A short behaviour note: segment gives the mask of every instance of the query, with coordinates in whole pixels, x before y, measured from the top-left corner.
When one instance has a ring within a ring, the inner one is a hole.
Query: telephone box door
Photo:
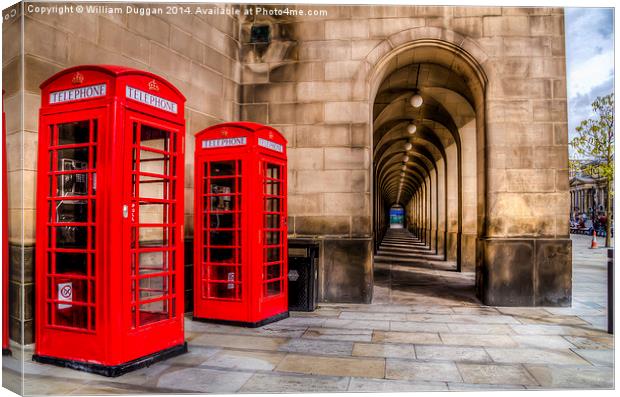
[[[259,163],[262,186],[259,191],[263,193],[262,213],[262,229],[259,237],[260,241],[258,245],[262,250],[256,257],[262,258],[262,273],[257,275],[257,279],[261,281],[261,304],[260,311],[265,316],[271,316],[282,312],[282,307],[287,307],[288,292],[286,279],[287,275],[287,219],[286,196],[287,192],[286,177],[286,163],[279,159],[268,157],[262,157]]]
[[[183,259],[183,198],[184,186],[183,173],[184,161],[182,148],[184,130],[181,126],[139,113],[127,111],[126,115],[125,154],[125,173],[123,180],[122,214],[123,218],[123,299],[124,327],[129,330],[124,341],[125,348],[130,350],[138,357],[160,348],[159,343],[170,344],[170,339],[178,335],[179,323],[183,323],[183,280],[176,276],[178,266],[184,266]],[[158,328],[158,332],[153,332],[154,327]]]
[[[198,258],[194,261],[199,268],[198,276],[195,281],[195,287],[203,304],[195,305],[195,317],[208,317],[239,321],[247,317],[249,311],[247,305],[249,291],[245,268],[243,264],[247,262],[243,256],[246,252],[243,248],[246,244],[243,231],[246,223],[246,216],[242,202],[243,187],[245,183],[243,176],[243,168],[247,164],[239,157],[230,157],[205,156],[200,158],[196,165],[196,180],[201,181],[196,188],[203,187],[199,194],[197,218],[198,223],[196,239]]]
[[[106,131],[105,107],[76,113],[46,116],[41,118],[42,132],[39,137],[45,144],[40,145],[39,166],[46,170],[47,177],[40,177],[38,186],[39,192],[37,205],[39,225],[46,225],[37,229],[37,243],[43,245],[37,252],[37,264],[44,270],[37,273],[39,307],[47,307],[46,316],[37,327],[45,327],[46,331],[38,334],[43,338],[52,340],[53,355],[77,360],[81,357],[67,357],[67,353],[75,351],[72,347],[77,344],[85,354],[96,354],[104,348],[99,338],[104,332],[102,318],[102,298],[101,250],[97,224],[101,211],[97,182],[105,178],[104,171],[99,165],[102,141]]]

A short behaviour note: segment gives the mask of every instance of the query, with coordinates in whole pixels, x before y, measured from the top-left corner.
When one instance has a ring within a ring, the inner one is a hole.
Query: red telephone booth
[[[111,376],[120,374],[187,351],[184,339],[183,306],[183,282],[184,96],[169,82],[151,73],[119,66],[90,65],[70,68],[59,72],[41,85],[37,194],[35,351],[34,360]]]
[[[225,123],[205,129],[196,135],[195,166],[194,319],[254,327],[288,317],[287,252],[287,179],[286,139],[272,127],[251,123]]]
[[[9,274],[8,217],[8,181],[7,168],[6,145],[6,122],[3,102],[4,96],[4,90],[2,94],[2,183],[3,190],[2,195],[2,233],[3,237],[2,248],[2,289],[3,293],[2,298],[2,351],[3,355],[10,355],[8,317],[8,302]]]

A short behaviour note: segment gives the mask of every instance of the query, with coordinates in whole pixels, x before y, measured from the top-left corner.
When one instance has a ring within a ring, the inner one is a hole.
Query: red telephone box
[[[111,376],[120,374],[187,351],[184,339],[183,289],[184,96],[169,82],[151,73],[119,66],[88,65],[70,68],[59,72],[41,85],[37,195],[35,351],[34,360]]]
[[[3,236],[2,249],[2,289],[3,293],[2,298],[2,351],[3,355],[7,355],[11,354],[10,350],[9,341],[8,312],[9,267],[9,262],[8,207],[8,181],[7,168],[6,145],[6,123],[3,100],[4,98],[4,90],[2,94],[2,183],[3,190],[2,195],[2,232]]]
[[[287,251],[287,166],[285,138],[273,128],[253,123],[225,123],[205,129],[196,135],[195,166],[194,319],[254,327],[288,317]]]

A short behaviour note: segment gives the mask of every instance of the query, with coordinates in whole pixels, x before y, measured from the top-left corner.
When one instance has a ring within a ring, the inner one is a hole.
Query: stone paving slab
[[[314,311],[310,312],[294,311],[289,312],[291,317],[316,317],[325,318],[338,317],[343,311],[329,308],[323,308],[319,307]]]
[[[564,338],[576,347],[582,349],[614,349],[614,340],[612,336],[606,335],[600,336],[564,336]]]
[[[240,350],[223,350],[210,357],[202,363],[202,366],[249,370],[256,370],[271,371],[280,363],[285,356],[285,353],[273,352],[239,351]]]
[[[415,359],[416,355],[414,347],[412,344],[391,344],[369,343],[355,343],[353,349],[352,356],[371,357],[377,357],[406,358]]]
[[[122,384],[111,385],[99,384],[86,384],[66,394],[67,395],[77,395],[81,396],[88,395],[116,395],[114,394],[128,395],[147,394],[153,390],[149,389],[146,389],[134,386],[130,386]]]
[[[23,383],[23,391],[24,395],[47,395],[52,394],[65,395],[73,392],[86,385],[87,381],[78,381],[74,380],[69,382],[66,379],[49,377],[47,376],[39,375],[35,377],[26,377]]]
[[[248,381],[253,374],[252,372],[224,370],[195,367],[193,368],[183,368],[168,372],[160,377],[156,386],[186,392],[211,393],[236,393]]]
[[[200,365],[206,361],[215,354],[221,351],[221,348],[211,347],[203,347],[191,344],[188,348],[188,352],[184,354],[166,360],[166,364],[176,365],[195,366]]]
[[[427,362],[388,358],[386,361],[386,379],[414,380],[421,381],[461,382],[462,379],[454,362],[445,363]]]
[[[543,388],[567,388],[590,389],[608,389],[613,387],[613,376],[614,378],[613,368],[609,367],[571,367],[539,366],[529,365],[525,367],[536,379]]]
[[[527,386],[521,385],[497,384],[481,384],[459,383],[448,383],[448,389],[451,391],[462,391],[466,392],[483,391],[512,391],[525,390]]]
[[[166,361],[163,361],[155,364],[149,367],[139,369],[125,374],[114,379],[115,383],[120,383],[143,387],[157,387],[157,383],[160,377],[167,372],[176,370],[178,368],[184,368],[185,366],[177,367]],[[93,376],[95,378],[89,381],[92,383],[99,382],[103,379],[107,381],[109,378],[102,377],[98,375],[88,374]],[[66,369],[66,371],[70,371],[76,374],[84,374],[83,372]],[[55,376],[66,378],[66,375],[56,374]]]
[[[572,349],[574,353],[578,354],[578,355],[586,360],[593,365],[598,366],[605,366],[610,367],[614,365],[614,350],[592,349]]]
[[[548,349],[569,349],[575,346],[563,337],[556,335],[546,335],[542,337],[538,335],[511,335],[510,337],[517,343],[519,347],[533,348]]]
[[[480,334],[469,334],[447,333],[439,333],[441,340],[445,345],[464,346],[476,346],[499,347],[516,347],[517,343],[508,335],[488,334],[484,335]]]
[[[398,332],[374,331],[372,341],[374,343],[401,343],[424,344],[441,344],[441,339],[439,338],[439,334],[435,333],[415,332]]]
[[[322,327],[331,328],[358,329],[383,330],[390,330],[390,322],[386,320],[360,320],[338,319],[326,319]]]
[[[339,317],[340,319],[357,320],[384,320],[403,321],[407,321],[408,317],[406,313],[390,312],[380,313],[382,312],[378,312],[370,313],[362,312],[342,311]]]
[[[504,314],[500,312],[499,308],[482,306],[480,307],[465,307],[455,306],[451,308],[454,313],[457,314],[480,315],[499,315]]]
[[[432,333],[445,332],[450,332],[449,324],[437,323],[428,323],[414,322],[390,321],[390,331],[420,332]]]
[[[550,315],[537,317],[538,316],[514,316],[518,321],[523,324],[547,324],[570,325],[589,325],[589,322],[577,316],[559,315],[554,315],[548,314]]]
[[[472,334],[484,334],[488,335],[493,334],[513,334],[514,332],[510,326],[506,324],[469,324],[455,323],[447,324],[448,330],[442,332],[447,333]]]
[[[506,365],[484,364],[457,363],[458,368],[462,376],[465,383],[476,384],[492,384],[503,385],[507,384],[520,385],[538,385],[537,381],[533,378],[523,366],[519,365]]]
[[[448,391],[448,385],[444,382],[403,381],[395,380],[384,380],[360,378],[351,378],[351,381],[347,391],[352,392],[374,392],[378,393],[395,392],[406,392],[439,391]]]
[[[284,352],[307,353],[311,354],[345,356],[350,356],[353,349],[353,342],[347,341],[332,341],[308,339],[302,339],[293,339],[279,346],[278,350]]]
[[[277,350],[280,346],[289,340],[285,338],[273,337],[266,337],[243,335],[214,334],[208,333],[194,339],[193,344],[200,346],[210,346],[230,348],[240,349],[263,350]]]
[[[321,317],[291,317],[281,320],[277,323],[279,327],[285,326],[302,327],[320,327],[325,323],[326,319]]]
[[[324,392],[342,392],[346,391],[350,381],[348,377],[307,376],[300,375],[273,373],[257,373],[250,378],[240,390],[241,393],[301,393]]]
[[[502,349],[496,348],[488,348],[487,346],[486,351],[496,363],[521,363],[544,364],[573,365],[589,365],[589,363],[579,356],[570,350],[544,349],[520,348],[514,349],[506,348]]]
[[[250,328],[217,324],[201,323],[199,326],[193,325],[193,338],[188,340],[192,340],[196,337],[207,333],[232,334],[239,335],[266,336],[274,336],[290,338],[300,337],[306,330],[307,326],[289,326],[278,323],[270,324],[262,327],[254,328]]]
[[[334,340],[358,342],[370,342],[372,339],[372,330],[362,329],[354,329],[352,330],[336,328],[308,328],[302,336],[302,338],[311,339],[330,340]]]
[[[384,378],[385,374],[385,360],[373,358],[350,358],[334,357],[308,356],[293,354],[288,354],[276,368],[277,371],[302,373],[309,374],[335,376],[352,376],[372,378]]]
[[[22,379],[23,379],[21,370],[20,372],[9,369],[4,364],[8,360],[4,359],[2,369],[2,387],[12,391],[18,394],[23,394],[22,385],[23,387]]]
[[[526,335],[564,335],[577,336],[575,335],[584,336],[596,336],[600,335],[600,331],[590,327],[550,325],[543,325],[526,324],[522,325],[510,325],[517,334]]]
[[[581,316],[581,319],[588,323],[593,327],[598,329],[602,329],[606,330],[608,325],[607,315],[603,315],[601,316]]]
[[[487,362],[491,362],[491,358],[487,353],[484,348],[453,346],[416,345],[415,348],[417,358],[421,360],[428,360],[435,361],[439,360],[443,361],[464,362],[478,362],[482,363]]]

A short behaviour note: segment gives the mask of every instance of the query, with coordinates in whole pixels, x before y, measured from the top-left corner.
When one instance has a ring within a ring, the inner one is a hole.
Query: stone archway
[[[373,227],[375,238],[375,248],[385,232],[385,208],[394,205],[405,205],[410,219],[410,229],[434,252],[453,264],[456,271],[476,271],[478,239],[485,234],[487,208],[485,190],[485,145],[484,96],[487,79],[480,62],[464,48],[470,48],[484,61],[486,56],[475,43],[452,32],[433,28],[418,28],[396,34],[374,50],[366,60],[373,66],[369,85],[372,123],[371,134],[373,153]],[[417,110],[408,102],[417,88],[425,101]],[[409,124],[416,124],[416,132],[411,134],[406,130]],[[411,40],[394,47],[405,38]]]

